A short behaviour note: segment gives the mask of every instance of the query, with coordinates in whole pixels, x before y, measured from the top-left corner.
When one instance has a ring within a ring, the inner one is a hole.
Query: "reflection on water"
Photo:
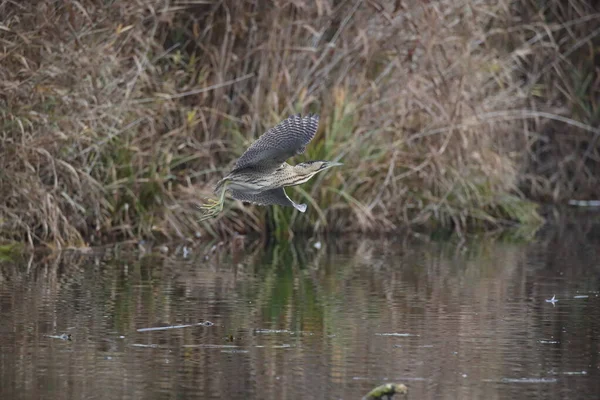
[[[389,381],[407,384],[411,399],[530,399],[597,398],[600,391],[600,286],[599,241],[570,232],[554,232],[535,244],[511,244],[490,240],[459,245],[371,240],[347,241],[332,239],[318,245],[304,241],[267,248],[221,249],[206,255],[199,247],[172,255],[127,255],[124,251],[98,255],[63,254],[59,259],[34,258],[17,264],[0,264],[0,399],[193,399],[359,399],[373,387]],[[545,302],[555,295],[557,303]]]

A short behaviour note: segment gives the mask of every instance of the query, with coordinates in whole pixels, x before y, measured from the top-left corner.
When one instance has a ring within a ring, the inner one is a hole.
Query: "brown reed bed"
[[[257,231],[284,236],[300,231],[385,231],[407,226],[464,231],[515,224],[534,224],[540,220],[535,205],[520,194],[519,185],[526,181],[529,194],[549,179],[530,164],[530,152],[540,140],[533,130],[546,128],[545,121],[566,121],[584,130],[592,123],[552,103],[563,98],[552,91],[539,91],[539,82],[550,82],[552,70],[541,71],[537,54],[548,56],[547,44],[558,36],[582,40],[594,17],[566,16],[564,22],[525,21],[513,3],[469,0],[426,2],[325,0],[305,1],[188,1],[138,0],[127,2],[41,0],[37,2],[0,1],[0,153],[0,235],[1,239],[66,246],[152,236],[172,238]],[[310,210],[303,215],[286,209],[253,207],[230,201],[219,218],[199,224],[197,206],[212,194],[212,187],[253,139],[291,113],[315,112],[321,115],[320,130],[303,159],[341,159],[346,165],[287,192],[297,200],[307,202]]]

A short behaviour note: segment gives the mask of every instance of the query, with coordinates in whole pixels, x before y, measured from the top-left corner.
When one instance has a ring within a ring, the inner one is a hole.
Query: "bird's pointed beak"
[[[342,163],[338,162],[327,162],[321,167],[320,171],[326,170],[333,167],[338,166],[344,165]]]

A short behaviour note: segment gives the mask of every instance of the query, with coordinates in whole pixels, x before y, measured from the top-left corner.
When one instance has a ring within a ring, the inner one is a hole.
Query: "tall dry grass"
[[[523,60],[546,50],[547,39],[531,40],[530,23],[518,18],[514,3],[470,0],[423,2],[336,0],[294,1],[231,0],[188,2],[149,0],[107,2],[90,0],[19,2],[0,0],[1,86],[0,232],[3,238],[62,246],[144,236],[186,237],[206,232],[216,235],[253,231],[273,232],[282,235],[301,230],[367,231],[393,229],[406,224],[462,231],[514,222],[531,223],[539,220],[534,206],[519,194],[518,186],[531,142],[531,119],[560,116],[556,110],[532,108],[536,86],[527,88],[523,76],[530,74]],[[212,194],[212,187],[253,139],[290,113],[311,111],[321,114],[320,130],[304,158],[341,159],[346,165],[287,192],[297,201],[309,202],[309,213],[300,215],[288,209],[249,207],[230,200],[220,218],[199,224],[197,205]],[[533,30],[543,36],[543,24]],[[575,18],[570,27],[580,26]]]
[[[515,4],[514,14],[519,18],[522,28],[514,31],[513,43],[520,40],[536,49],[520,55],[518,67],[523,80],[518,89],[531,93],[526,105],[532,117],[527,129],[531,144],[522,179],[522,187],[530,197],[538,200],[562,203],[572,199],[579,200],[596,200],[600,197],[600,3],[594,1],[576,0],[547,2],[542,9],[537,2],[529,0]]]

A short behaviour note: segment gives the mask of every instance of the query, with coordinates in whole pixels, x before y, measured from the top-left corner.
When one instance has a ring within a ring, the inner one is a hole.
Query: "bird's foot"
[[[219,214],[223,209],[223,201],[210,199],[208,202],[198,207],[202,210],[202,214],[199,221],[203,221],[213,217]]]
[[[219,207],[220,206],[222,206],[222,202],[221,202],[218,200],[213,199],[209,199],[206,203],[198,207],[203,210],[212,210]]]
[[[198,207],[203,211],[203,215],[201,216],[199,221],[203,221],[215,216],[220,213],[223,209],[224,205],[226,188],[229,181],[225,181],[219,186],[222,187],[220,197],[217,199],[210,199],[204,204]]]

